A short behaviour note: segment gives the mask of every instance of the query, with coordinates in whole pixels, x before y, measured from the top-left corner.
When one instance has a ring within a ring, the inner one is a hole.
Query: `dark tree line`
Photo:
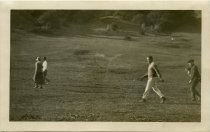
[[[140,25],[143,23],[147,25],[158,25],[160,26],[162,31],[172,31],[177,29],[177,28],[191,25],[193,28],[196,25],[200,26],[201,20],[199,11],[187,10],[178,10],[180,11],[172,10],[12,10],[11,13],[11,24],[12,28],[23,28],[27,29],[38,27],[42,30],[48,30],[59,29],[59,28],[67,26],[72,23],[77,24],[86,24],[98,22],[100,17],[109,16],[116,16],[120,18],[121,20]]]

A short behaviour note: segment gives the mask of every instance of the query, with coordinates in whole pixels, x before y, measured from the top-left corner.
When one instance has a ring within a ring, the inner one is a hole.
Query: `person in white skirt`
[[[142,98],[141,102],[146,102],[146,99],[149,94],[149,93],[152,88],[154,92],[160,97],[161,101],[160,103],[164,103],[166,99],[162,93],[158,88],[156,84],[157,78],[158,77],[162,83],[163,82],[164,82],[160,73],[157,66],[153,60],[153,57],[152,56],[148,56],[147,59],[148,64],[149,62],[148,71],[145,75],[144,74],[141,78],[142,81],[144,78],[148,78],[147,84],[144,92]]]

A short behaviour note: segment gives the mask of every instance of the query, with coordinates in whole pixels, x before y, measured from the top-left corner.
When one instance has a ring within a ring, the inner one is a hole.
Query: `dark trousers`
[[[35,86],[37,89],[40,84],[41,88],[44,80],[43,73],[41,72],[36,72],[34,76]]]
[[[197,98],[196,97],[197,95],[200,99],[201,95],[200,94],[196,89],[197,84],[201,81],[197,80],[193,80],[191,83],[190,87],[191,93],[192,100],[193,99]]]

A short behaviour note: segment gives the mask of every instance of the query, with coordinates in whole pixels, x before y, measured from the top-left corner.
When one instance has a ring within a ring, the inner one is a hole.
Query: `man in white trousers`
[[[163,82],[165,81],[163,80],[161,75],[158,69],[156,64],[154,63],[153,58],[152,56],[148,56],[147,59],[147,61],[149,64],[148,68],[148,72],[144,75],[141,77],[141,81],[142,80],[147,77],[148,79],[146,87],[144,92],[142,98],[141,102],[146,102],[146,99],[149,94],[149,93],[152,88],[154,92],[160,97],[161,101],[160,103],[164,103],[166,99],[162,93],[158,88],[156,84],[157,78],[158,77],[162,83]]]

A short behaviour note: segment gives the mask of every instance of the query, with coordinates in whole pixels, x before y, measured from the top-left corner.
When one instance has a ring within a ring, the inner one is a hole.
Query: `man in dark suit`
[[[190,86],[191,93],[192,99],[192,101],[196,101],[196,96],[200,98],[201,98],[201,95],[200,94],[196,89],[197,84],[201,81],[201,77],[199,71],[198,72],[198,67],[194,64],[194,60],[192,59],[187,62],[188,64],[188,68],[186,68],[186,70],[190,78],[189,82]]]

